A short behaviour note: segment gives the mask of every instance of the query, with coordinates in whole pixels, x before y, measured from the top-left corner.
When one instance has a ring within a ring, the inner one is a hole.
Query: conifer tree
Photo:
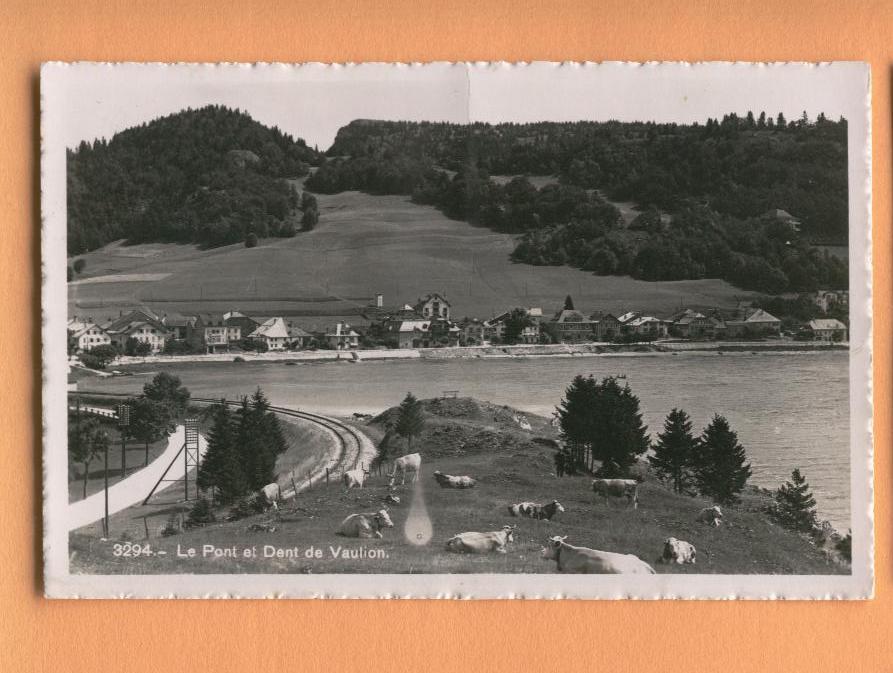
[[[738,441],[737,434],[731,430],[727,420],[718,413],[704,431],[699,442],[695,472],[698,489],[701,494],[710,497],[717,503],[726,504],[735,502],[751,474],[750,464],[746,462],[745,448]]]
[[[808,532],[817,524],[816,501],[810,490],[809,485],[798,469],[794,469],[790,480],[781,485],[775,495],[776,506],[775,511],[776,518],[784,525],[799,531]]]
[[[421,402],[414,397],[412,393],[408,393],[398,408],[398,416],[394,428],[396,433],[407,440],[407,451],[411,452],[413,438],[421,434],[424,424],[424,419]]]
[[[642,422],[639,400],[626,385],[621,387],[616,377],[606,377],[600,383],[591,378],[577,375],[567,390],[565,398],[557,410],[562,435],[571,448],[573,462],[582,467],[592,468],[592,461],[598,460],[605,464],[611,461],[619,473],[624,473],[649,446],[647,430]]]
[[[668,481],[677,494],[692,494],[694,481],[693,466],[696,457],[697,441],[691,434],[692,425],[689,417],[684,410],[674,408],[668,415],[664,424],[664,432],[658,435],[658,440],[653,446],[654,454],[648,457],[651,467],[659,478]]]
[[[203,490],[213,489],[215,498],[218,502],[226,504],[235,500],[246,492],[247,484],[237,447],[231,412],[223,400],[215,407],[213,424],[208,437],[207,448],[198,472],[197,481],[198,487]]]
[[[575,310],[574,305],[573,298],[569,295],[567,295],[565,299],[564,305],[564,309],[567,310]]]

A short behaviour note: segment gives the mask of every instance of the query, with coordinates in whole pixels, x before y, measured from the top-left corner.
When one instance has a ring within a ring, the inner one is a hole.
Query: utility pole
[[[126,474],[126,437],[127,429],[129,426],[129,419],[130,409],[129,405],[123,404],[119,405],[117,410],[118,414],[119,428],[121,439],[121,479],[125,478]]]
[[[108,444],[106,440],[104,451],[104,507],[103,530],[104,536],[107,540],[109,536],[109,510],[108,487],[108,455],[109,451]]]

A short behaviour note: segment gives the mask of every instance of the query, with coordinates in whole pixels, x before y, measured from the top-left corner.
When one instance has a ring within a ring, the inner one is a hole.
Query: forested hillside
[[[848,231],[846,121],[802,118],[794,122],[749,113],[745,118],[733,114],[701,125],[605,122],[468,125],[357,120],[340,130],[326,162],[306,183],[308,188],[327,194],[354,188],[376,194],[408,194],[417,202],[437,206],[448,216],[502,231],[522,234],[512,258],[521,263],[558,265],[568,264],[600,274],[627,274],[650,281],[719,277],[746,288],[771,293],[847,286],[847,265],[811,247],[818,242],[846,244]],[[490,179],[490,175],[557,175],[560,183],[537,189],[522,176],[502,185]],[[609,200],[636,202],[643,213],[627,227]]]
[[[306,176],[309,165],[318,163],[318,154],[301,140],[262,125],[243,112],[220,106],[210,106],[195,110],[186,110],[119,133],[107,140],[84,143],[67,153],[68,254],[79,254],[120,238],[135,242],[163,241],[190,242],[211,246],[243,241],[251,233],[258,237],[293,235],[301,225],[300,198],[285,179]]]

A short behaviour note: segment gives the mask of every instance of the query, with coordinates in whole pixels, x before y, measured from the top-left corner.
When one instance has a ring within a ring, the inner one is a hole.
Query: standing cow
[[[592,488],[596,495],[600,495],[604,497],[605,504],[607,505],[609,497],[626,497],[628,504],[631,504],[633,509],[637,509],[638,503],[637,488],[638,490],[638,482],[633,479],[594,479],[592,482]]]
[[[520,517],[525,517],[540,520],[545,520],[550,521],[558,513],[563,513],[565,509],[558,500],[554,500],[546,505],[528,501],[514,504],[508,506],[509,513],[513,516]]]
[[[275,510],[279,510],[279,502],[281,498],[281,492],[278,483],[274,482],[263,487],[258,494],[259,498],[263,504],[265,509],[271,508]]]
[[[349,490],[354,487],[363,488],[366,478],[369,476],[370,472],[362,468],[357,468],[355,469],[344,472],[342,479],[346,489]]]
[[[549,539],[547,546],[543,548],[542,553],[543,558],[549,560],[556,560],[558,572],[592,574],[655,574],[654,569],[635,555],[601,551],[583,547],[574,546],[565,542],[567,536],[554,536]]]
[[[419,475],[421,462],[421,457],[419,453],[414,453],[400,457],[394,461],[394,468],[390,478],[389,486],[394,486],[396,482],[396,478],[398,471],[401,473],[401,485],[405,485],[406,474],[408,470],[413,472],[413,476],[411,483],[417,481]]]

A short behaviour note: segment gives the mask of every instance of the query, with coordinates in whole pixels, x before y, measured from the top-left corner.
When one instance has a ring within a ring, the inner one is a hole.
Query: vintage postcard
[[[873,591],[871,396],[869,70],[866,64],[626,63],[477,63],[306,65],[48,63],[41,72],[45,592],[52,597],[871,598]]]

